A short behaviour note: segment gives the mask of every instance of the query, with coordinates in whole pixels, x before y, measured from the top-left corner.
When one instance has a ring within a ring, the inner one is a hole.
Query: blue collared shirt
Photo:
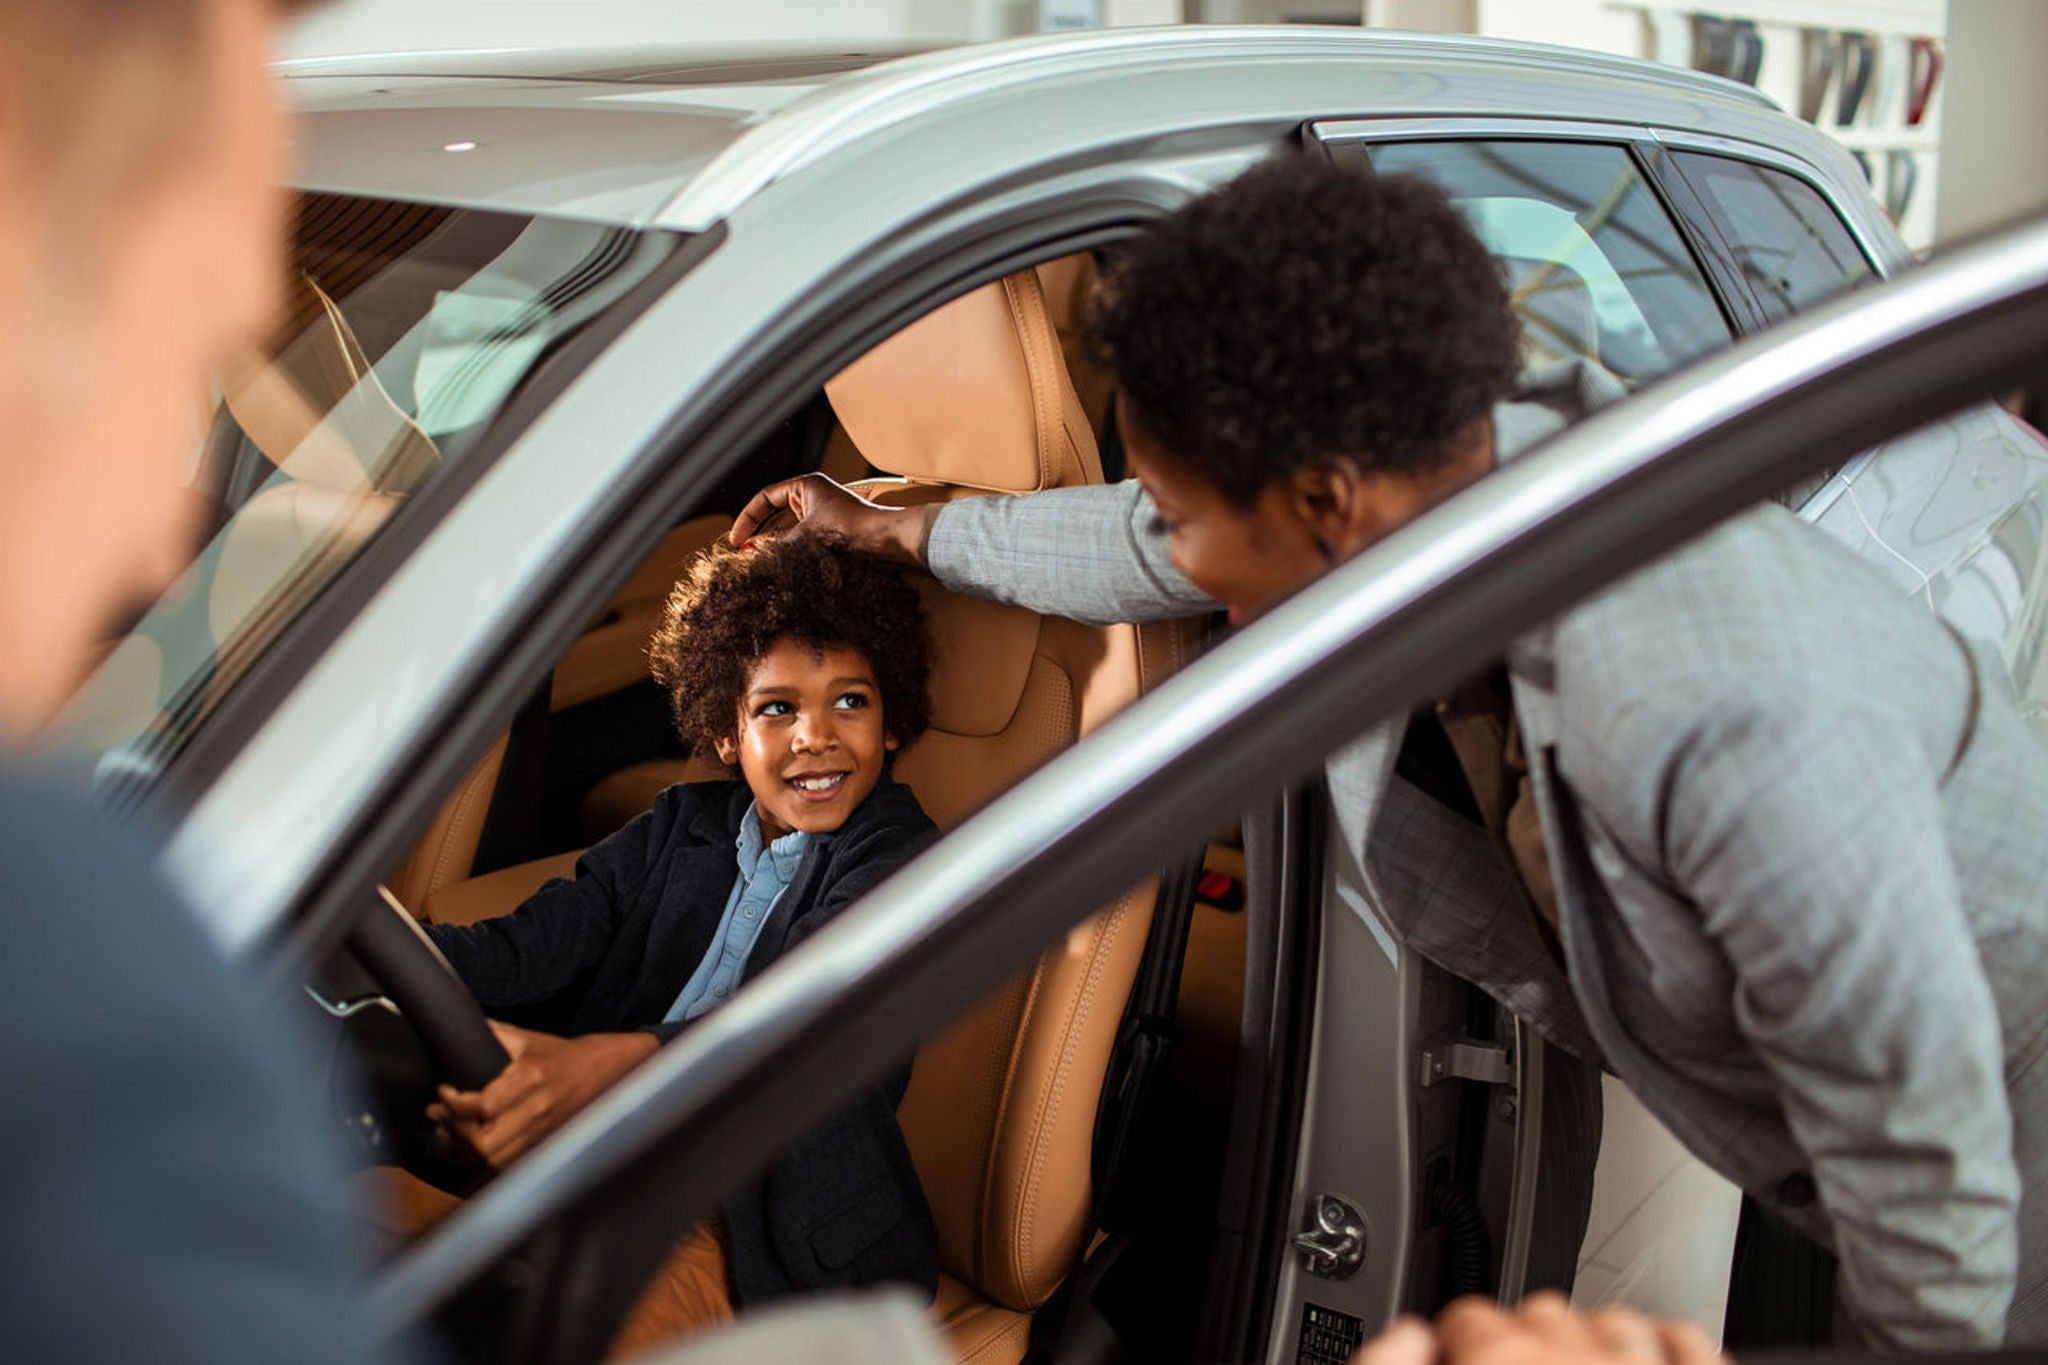
[[[757,807],[749,805],[736,840],[738,871],[724,913],[702,960],[664,1018],[664,1022],[690,1021],[721,1003],[738,988],[747,961],[766,922],[797,869],[808,846],[809,834],[795,830],[764,847]]]

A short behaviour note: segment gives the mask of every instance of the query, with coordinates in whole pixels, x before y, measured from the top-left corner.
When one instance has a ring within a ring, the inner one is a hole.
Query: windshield
[[[195,448],[190,483],[207,504],[204,531],[178,581],[116,640],[61,722],[58,744],[93,764],[98,786],[144,787],[201,731],[222,700],[363,547],[385,531],[414,493],[486,448],[499,448],[515,433],[498,418],[540,358],[573,332],[613,307],[675,249],[678,237],[577,222],[311,192],[299,199],[287,316],[269,344],[224,368],[209,399],[205,433]]]

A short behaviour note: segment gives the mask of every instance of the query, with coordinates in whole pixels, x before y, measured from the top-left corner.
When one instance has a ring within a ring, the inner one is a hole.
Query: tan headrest
[[[964,295],[900,330],[827,382],[825,391],[839,419],[862,454],[873,467],[916,481],[989,491],[1018,493],[1103,481],[1092,429],[1070,382],[1038,274],[1027,269]]]
[[[987,737],[1006,730],[1021,703],[1039,635],[1040,617],[1024,609],[959,596],[920,576],[918,583],[933,639],[940,643],[930,677],[931,724],[938,730],[962,736]]]
[[[250,440],[291,478],[331,489],[406,492],[417,486],[439,457],[430,437],[388,396],[337,304],[314,283],[301,277],[298,285],[318,303],[311,323],[272,359],[252,353],[222,374],[222,401]]]
[[[986,738],[1004,731],[1017,713],[1032,666],[1040,632],[1041,616],[1029,610],[951,593],[922,575],[915,578],[936,650],[928,686],[932,729],[959,736]],[[854,491],[872,500],[895,506],[922,505],[950,499],[950,490],[892,480],[869,480],[850,485]]]

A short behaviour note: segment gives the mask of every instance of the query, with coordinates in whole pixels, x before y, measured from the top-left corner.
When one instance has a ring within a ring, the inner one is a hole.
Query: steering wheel
[[[490,1028],[481,1006],[411,914],[380,884],[376,889],[379,902],[357,917],[346,937],[347,946],[421,1039],[440,1077],[459,1090],[479,1090],[508,1065],[510,1058]]]

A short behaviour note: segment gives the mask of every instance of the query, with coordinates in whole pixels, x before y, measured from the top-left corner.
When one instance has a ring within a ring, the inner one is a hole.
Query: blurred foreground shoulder
[[[0,869],[4,869],[7,949],[0,957],[0,1170],[9,1216],[0,1240],[0,1359],[363,1362],[394,1358],[378,1341],[362,1298],[355,1228],[343,1205],[341,1169],[306,1060],[272,1004],[214,948],[197,919],[157,873],[149,845],[53,782],[0,771]]]

